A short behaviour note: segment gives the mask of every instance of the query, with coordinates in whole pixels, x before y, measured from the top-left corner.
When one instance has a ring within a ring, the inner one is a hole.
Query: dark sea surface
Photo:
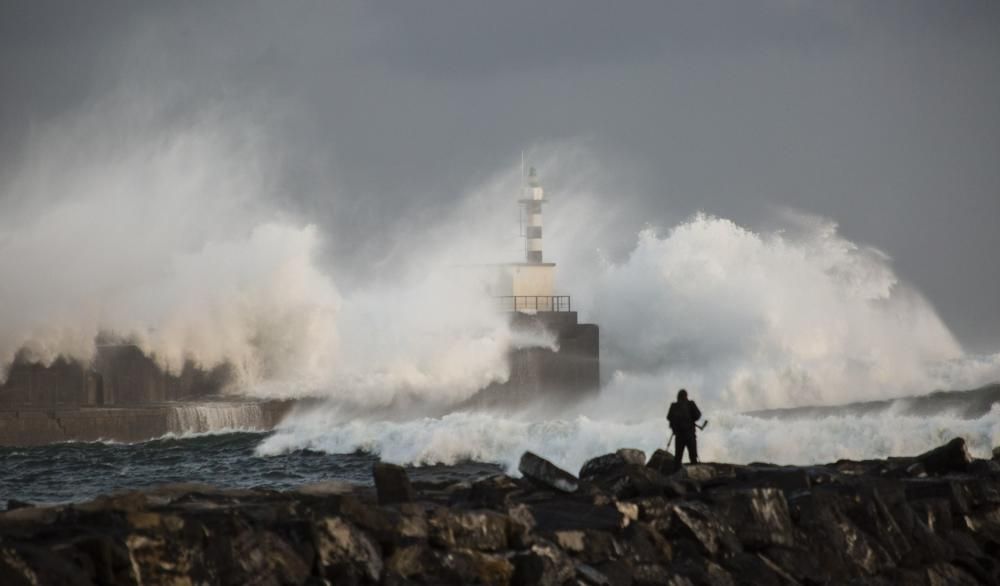
[[[274,456],[257,456],[254,449],[269,433],[235,432],[188,437],[164,438],[133,444],[93,442],[83,443],[64,443],[32,447],[0,447],[0,510],[11,499],[36,503],[57,503],[85,501],[102,494],[180,482],[195,482],[230,488],[253,488],[286,489],[317,482],[337,480],[372,485],[372,465],[379,460],[376,455],[366,453],[332,454],[308,450],[301,450]],[[488,464],[469,463],[453,466],[428,466],[410,469],[413,480],[438,481],[476,478],[500,472],[502,468]]]

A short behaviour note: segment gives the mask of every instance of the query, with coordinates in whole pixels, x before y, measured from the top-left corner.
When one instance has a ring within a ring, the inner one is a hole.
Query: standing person
[[[678,392],[676,402],[671,404],[666,418],[675,437],[675,471],[681,469],[683,452],[687,448],[690,463],[698,463],[696,432],[696,423],[701,417],[701,413],[694,401],[688,400],[686,389],[682,389]]]

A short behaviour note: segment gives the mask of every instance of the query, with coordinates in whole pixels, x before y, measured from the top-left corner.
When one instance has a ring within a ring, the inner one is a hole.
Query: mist
[[[207,369],[227,362],[236,376],[226,393],[262,398],[320,398],[316,411],[296,413],[260,451],[375,449],[391,460],[417,463],[478,458],[509,462],[525,447],[550,447],[571,463],[596,450],[657,444],[667,401],[683,386],[724,425],[706,436],[706,455],[738,461],[890,455],[932,445],[947,428],[966,429],[976,450],[998,440],[994,417],[966,423],[944,415],[930,422],[872,419],[856,429],[841,421],[821,428],[833,451],[817,439],[789,452],[741,410],[898,397],[941,389],[965,389],[1000,380],[1000,274],[995,269],[1000,103],[996,7],[790,5],[764,1],[752,7],[649,5],[632,12],[579,3],[540,11],[528,6],[391,12],[348,1],[335,7],[243,5],[205,10],[194,4],[66,11],[44,5],[4,11],[0,154],[0,379],[16,356],[46,364],[61,356],[87,363],[99,335],[132,342],[170,371],[190,360]],[[553,413],[422,415],[452,409],[483,387],[506,379],[509,346],[552,346],[552,338],[513,332],[488,293],[489,265],[521,259],[517,206],[522,150],[546,187],[545,257],[557,266],[557,291],[571,296],[582,320],[601,326],[603,390],[599,396]]]

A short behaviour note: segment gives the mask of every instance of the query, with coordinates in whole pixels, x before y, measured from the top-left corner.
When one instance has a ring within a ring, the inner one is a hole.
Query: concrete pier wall
[[[71,407],[52,409],[25,408],[0,410],[0,445],[13,446],[39,445],[58,442],[107,440],[125,442],[137,442],[156,438],[169,434],[200,433],[230,429],[265,431],[273,428],[293,406],[291,401],[214,401],[195,403],[169,403],[130,407]]]
[[[515,312],[511,314],[512,326],[516,329],[531,330],[545,330],[556,336],[557,350],[542,347],[512,348],[508,355],[510,375],[506,382],[491,385],[478,393],[468,402],[472,406],[515,406],[538,399],[575,400],[595,394],[600,390],[600,364],[599,327],[594,324],[579,324],[576,312],[567,311],[549,312],[525,313]]]
[[[20,358],[10,366],[6,380],[0,386],[0,408],[26,407],[107,406],[142,405],[167,401],[193,400],[212,396],[222,390],[230,378],[229,368],[223,365],[206,371],[188,361],[178,374],[166,372],[134,345],[100,345],[91,364],[87,365],[61,358],[46,366]]]

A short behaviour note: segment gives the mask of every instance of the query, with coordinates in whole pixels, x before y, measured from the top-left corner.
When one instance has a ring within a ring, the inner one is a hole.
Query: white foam
[[[565,419],[537,420],[478,412],[455,413],[442,417],[400,421],[369,419],[341,420],[333,407],[312,410],[281,425],[275,434],[262,441],[256,452],[261,455],[272,455],[303,449],[345,454],[360,449],[379,454],[382,459],[401,464],[453,464],[468,460],[500,463],[513,473],[524,450],[534,451],[575,474],[587,459],[625,447],[636,447],[650,453],[666,444],[669,431],[662,415],[635,421],[608,420],[580,415]],[[784,464],[828,463],[838,460],[911,456],[938,446],[957,435],[965,438],[976,457],[989,457],[992,446],[1000,444],[1000,406],[981,418],[966,420],[952,416],[914,417],[889,413],[793,421],[761,419],[727,412],[706,413],[711,423],[698,437],[701,460],[746,463],[757,461]]]

